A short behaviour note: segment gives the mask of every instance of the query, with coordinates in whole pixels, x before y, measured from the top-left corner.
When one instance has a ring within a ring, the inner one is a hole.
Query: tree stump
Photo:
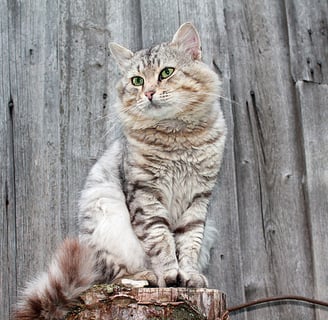
[[[224,293],[214,289],[169,288],[130,288],[123,285],[100,285],[94,286],[84,293],[80,298],[81,303],[72,308],[66,317],[66,320],[82,320],[87,319],[116,320],[130,319],[133,320],[155,319],[178,320],[219,320],[226,309],[226,298]]]

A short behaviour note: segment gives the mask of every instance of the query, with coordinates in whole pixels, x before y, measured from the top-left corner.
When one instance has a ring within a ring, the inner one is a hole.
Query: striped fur
[[[163,286],[178,285],[190,287],[207,287],[207,280],[201,271],[208,260],[211,241],[215,236],[214,227],[206,222],[206,213],[210,197],[218,175],[225,143],[226,127],[218,101],[220,90],[220,81],[215,73],[201,61],[200,43],[198,34],[192,24],[188,23],[181,26],[170,43],[166,43],[134,53],[114,43],[110,45],[112,54],[121,68],[123,76],[117,86],[119,99],[116,108],[121,125],[122,133],[112,144],[91,170],[81,196],[79,217],[80,231],[79,239],[66,242],[51,266],[48,273],[34,282],[25,292],[18,306],[15,319],[61,319],[79,293],[95,282],[111,282],[123,277],[148,280],[153,285]],[[78,266],[87,256],[92,257],[82,266]],[[137,76],[139,81],[136,86],[131,80]],[[211,235],[204,240],[204,235]],[[168,66],[173,73],[167,71]]]
[[[95,259],[93,251],[88,247],[82,244],[76,239],[67,239],[58,250],[48,270],[32,282],[28,284],[27,288],[22,293],[12,319],[20,320],[43,319],[63,319],[70,307],[79,302],[77,299],[82,292],[89,288],[91,284],[95,282],[99,276],[95,268]]]

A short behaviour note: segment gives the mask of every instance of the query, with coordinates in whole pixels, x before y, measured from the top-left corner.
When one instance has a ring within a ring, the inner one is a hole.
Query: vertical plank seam
[[[303,176],[302,177],[302,192],[304,201],[305,219],[307,226],[308,230],[310,247],[311,251],[311,265],[313,280],[313,286],[312,290],[314,295],[316,292],[316,288],[318,284],[317,281],[317,277],[315,267],[315,259],[313,239],[313,229],[311,219],[311,211],[309,203],[309,192],[308,183],[307,176],[308,178],[307,167],[307,161],[305,151],[305,144],[303,120],[301,100],[301,88],[305,81],[303,80],[297,80],[294,87],[296,99],[297,109],[295,113],[298,119],[300,124],[299,135],[299,143],[300,141],[302,151],[301,156]],[[314,313],[314,320],[317,319],[317,313]]]
[[[13,117],[14,111],[14,104],[12,95],[11,90],[11,83],[9,78],[9,83],[10,97],[8,104],[9,113],[8,128],[8,147],[9,161],[12,161],[10,175],[12,179],[11,185],[12,201],[12,208],[14,216],[13,221],[14,225],[11,227],[14,233],[13,237],[15,242],[14,244],[15,252],[15,257],[12,267],[15,269],[12,272],[15,278],[16,289],[14,288],[17,296],[17,285],[18,281],[17,276],[17,262],[16,258],[17,248],[17,225],[16,202],[16,178],[15,167],[16,163],[15,158],[15,152],[14,129],[14,121]],[[7,210],[9,203],[9,192],[7,182],[6,183],[6,213],[8,217],[8,210]],[[7,239],[9,242],[8,234],[7,232]],[[12,298],[14,297],[9,297],[9,302]],[[10,67],[9,69],[9,76],[10,78]],[[8,262],[10,262],[9,257],[8,258]],[[10,220],[7,217],[7,221]]]
[[[63,195],[63,190],[66,190],[68,184],[66,159],[67,157],[67,150],[65,149],[69,139],[68,129],[71,118],[71,108],[69,107],[65,108],[64,103],[69,106],[70,102],[71,92],[72,70],[71,65],[72,41],[72,32],[71,1],[67,0],[68,1],[60,1],[59,11],[63,22],[63,26],[60,30],[60,35],[58,47],[60,54],[58,55],[59,63],[59,69],[61,74],[60,87],[60,102],[59,100],[60,108],[59,133],[59,155],[61,167],[60,180],[59,186],[60,190],[61,226],[61,232],[67,234],[70,227],[64,222],[65,218],[62,217],[62,213],[68,211],[67,206],[64,210],[64,206],[68,205],[69,189]],[[66,102],[63,102],[64,98]]]
[[[241,274],[240,276],[240,280],[243,285],[242,291],[242,295],[243,301],[246,301],[245,285],[244,278],[243,260],[242,251],[241,239],[240,230],[240,212],[239,193],[239,189],[237,186],[238,182],[237,171],[238,170],[237,165],[237,154],[235,141],[236,139],[236,134],[234,128],[233,129],[232,135],[233,137],[233,146],[234,168],[235,173],[234,178],[234,182],[236,197],[236,204],[237,212],[236,217],[237,215],[238,219],[239,239],[239,262]],[[236,116],[232,108],[232,114],[233,126],[236,122]],[[230,95],[232,102],[230,103],[234,103],[234,95],[231,96],[232,90],[231,92],[231,87],[230,90]],[[247,315],[245,312],[244,317],[244,319],[247,320]],[[229,53],[229,61],[230,59],[230,51]],[[231,84],[231,78],[230,80],[230,86]],[[229,48],[228,46],[228,52],[229,50],[230,46]],[[229,67],[230,65],[230,60],[229,62]],[[225,18],[225,14],[224,12],[224,16]]]
[[[15,251],[15,257],[11,262],[8,255],[7,258],[8,263],[11,263],[10,267],[14,269],[11,273],[14,279],[15,283],[10,284],[7,286],[12,288],[12,292],[15,292],[15,297],[8,296],[9,308],[10,313],[13,303],[11,303],[12,299],[16,299],[18,290],[17,286],[18,282],[17,267],[17,254],[18,250],[17,237],[17,207],[16,180],[16,173],[15,166],[16,168],[15,149],[14,126],[14,101],[12,93],[11,61],[10,57],[12,56],[10,41],[8,44],[8,75],[9,99],[7,107],[9,112],[9,118],[7,123],[8,135],[8,154],[9,158],[8,161],[11,161],[11,168],[9,173],[12,179],[11,183],[12,209],[14,217],[12,218],[13,223],[12,227],[14,243],[13,247]],[[7,2],[7,24],[8,28],[7,31],[8,39],[16,39],[16,37],[12,34],[10,26],[10,16],[12,15],[12,11]],[[8,188],[6,191],[6,197],[9,197],[10,190]],[[9,236],[7,232],[7,240],[10,241]],[[8,216],[8,212],[6,209],[6,213]],[[9,246],[7,246],[8,251]],[[7,250],[7,255],[9,253]],[[9,224],[7,227],[9,228]]]
[[[245,302],[246,296],[244,286],[244,275],[243,262],[242,251],[240,231],[240,211],[239,194],[239,190],[237,187],[238,183],[237,170],[237,160],[236,162],[237,156],[236,145],[235,140],[236,142],[236,130],[233,128],[236,122],[236,116],[234,110],[233,104],[237,104],[233,91],[231,87],[232,82],[231,81],[231,72],[229,72],[229,87],[230,101],[232,117],[232,123],[233,127],[231,131],[233,147],[234,167],[234,171],[235,173],[234,178],[234,182],[236,198],[236,207],[237,211],[236,216],[238,219],[237,223],[239,231],[239,264],[241,273],[240,280],[243,285],[242,292],[242,297]],[[224,24],[225,32],[227,37],[227,41],[229,41],[229,33],[227,28],[226,3],[224,3],[223,13],[224,19]],[[231,69],[231,63],[230,59],[231,53],[231,48],[228,44],[227,48],[228,54],[228,61],[229,69]],[[243,314],[243,320],[247,320],[247,314]],[[217,20],[216,23],[218,28]]]
[[[181,26],[181,15],[180,2],[181,1],[177,0],[178,15],[179,26],[180,24]]]
[[[291,35],[293,31],[292,28],[292,23],[289,22],[288,8],[287,7],[286,0],[283,0],[284,11],[283,11],[286,29],[287,39],[288,44],[289,64],[289,71],[293,84],[293,89],[291,93],[293,96],[295,108],[294,109],[294,114],[296,119],[296,123],[300,124],[296,127],[297,131],[298,142],[300,142],[296,144],[301,146],[299,148],[300,160],[297,161],[302,171],[301,190],[303,204],[304,206],[304,219],[306,224],[307,232],[309,239],[311,265],[311,269],[313,280],[313,286],[311,289],[312,293],[315,294],[317,282],[316,277],[315,266],[314,262],[315,260],[313,238],[313,231],[310,214],[309,198],[307,178],[307,169],[305,149],[305,144],[304,131],[301,101],[300,93],[299,89],[300,85],[304,83],[304,81],[300,82],[297,78],[297,75],[293,71],[292,58],[291,39],[292,39]],[[317,319],[317,313],[313,313],[314,320]],[[294,4],[295,3],[291,2],[292,7],[294,8]]]
[[[138,18],[139,22],[140,36],[140,41],[142,45],[143,46],[144,46],[144,42],[143,27],[142,16],[141,1],[143,0],[138,0],[137,3],[139,15]],[[139,48],[139,50],[141,49],[143,48]]]

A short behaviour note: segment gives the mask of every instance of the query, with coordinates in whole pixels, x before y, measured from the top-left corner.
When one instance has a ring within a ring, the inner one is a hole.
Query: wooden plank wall
[[[110,140],[108,133],[112,124],[111,107],[115,99],[115,85],[119,72],[110,56],[107,45],[109,41],[115,41],[135,50],[163,41],[169,41],[180,24],[192,20],[201,34],[204,59],[222,76],[222,106],[230,129],[222,171],[211,205],[210,214],[217,222],[219,238],[208,273],[211,286],[226,291],[230,305],[260,297],[279,294],[297,294],[328,300],[328,166],[328,2],[320,0],[230,0],[203,1],[181,0],[51,0],[0,0],[0,169],[0,242],[0,306],[0,319],[8,319],[10,307],[15,301],[18,288],[46,266],[54,249],[65,236],[76,234],[76,216],[79,194],[89,168],[102,153]],[[256,308],[246,313],[235,314],[231,319],[327,319],[328,311],[301,304],[281,304],[265,308]]]

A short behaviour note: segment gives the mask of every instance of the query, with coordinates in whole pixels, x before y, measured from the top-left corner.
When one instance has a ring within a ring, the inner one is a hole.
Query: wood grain
[[[228,32],[233,67],[231,89],[233,98],[239,103],[234,107],[235,127],[235,159],[238,191],[239,217],[239,228],[241,241],[245,295],[247,301],[261,296],[300,291],[306,295],[312,295],[312,270],[309,264],[299,262],[311,260],[309,236],[306,219],[302,189],[302,152],[297,134],[297,119],[294,108],[295,100],[293,93],[293,84],[289,75],[288,42],[285,22],[281,16],[282,8],[280,3],[269,1],[250,1],[247,6],[242,2],[234,1],[226,11]],[[247,319],[270,318],[279,313],[281,318],[288,319],[291,313],[297,317],[313,317],[312,310],[286,306],[267,308],[249,314]],[[298,269],[302,275],[294,273]]]
[[[302,117],[305,158],[305,180],[307,203],[307,213],[311,230],[311,236],[310,240],[313,257],[314,287],[314,295],[328,302],[327,279],[327,270],[324,266],[328,265],[327,247],[328,241],[327,227],[328,223],[328,168],[327,164],[328,154],[328,145],[327,141],[328,133],[328,128],[327,124],[328,120],[328,85],[318,85],[314,83],[297,82],[296,86],[298,94]],[[326,319],[327,315],[325,311],[318,309],[317,314],[317,319]]]
[[[328,9],[328,5],[327,1],[313,0],[315,1],[307,0],[301,1],[294,0],[290,1],[285,1],[288,30],[291,65],[291,73],[295,82],[299,80],[328,84],[328,66],[327,62],[328,56],[328,20],[327,15]]]
[[[137,320],[150,319],[177,319],[181,320],[198,319],[218,320],[226,310],[225,295],[220,291],[212,289],[163,288],[130,288],[113,285],[101,285],[99,286],[94,286],[81,296],[82,303],[78,305],[75,312],[73,307],[70,315],[68,315],[67,320],[98,319],[108,320],[117,319],[133,319]]]
[[[10,94],[12,98],[12,139],[13,143],[12,154],[15,181],[11,181],[15,191],[15,211],[11,219],[15,219],[15,229],[16,240],[14,244],[16,260],[16,274],[19,288],[25,283],[24,279],[27,275],[31,277],[35,272],[40,270],[40,266],[45,266],[56,243],[61,237],[60,187],[58,185],[60,175],[59,146],[59,69],[57,54],[57,44],[56,31],[58,27],[57,18],[59,13],[55,3],[46,3],[42,1],[28,2],[10,2],[7,14],[8,19],[9,59],[9,67],[10,73],[7,80],[10,85]]]
[[[87,172],[113,138],[109,133],[115,124],[112,108],[116,98],[115,85],[120,73],[108,51],[108,42],[115,41],[133,50],[171,39],[178,26],[185,21],[192,21],[198,29],[202,40],[203,58],[222,78],[222,104],[229,131],[223,165],[208,214],[215,220],[219,233],[211,264],[207,271],[211,287],[225,291],[229,305],[274,294],[298,294],[327,300],[327,196],[328,190],[327,167],[328,156],[327,147],[328,4],[319,0],[250,1],[128,0],[100,0],[10,1],[0,0],[0,180],[1,191],[0,204],[0,257],[1,261],[0,280],[0,319],[7,319],[18,289],[46,266],[54,249],[63,238],[77,233],[76,215],[79,197]],[[297,304],[279,304],[234,315],[232,319],[302,319],[319,320],[327,318],[327,311]]]
[[[10,55],[9,48],[9,35],[8,33],[9,23],[8,19],[0,19],[0,31],[1,35],[0,48],[1,74],[0,85],[0,171],[0,262],[0,301],[1,305],[0,312],[0,318],[8,318],[10,307],[15,301],[17,284],[16,271],[16,242],[15,201],[15,181],[14,158],[13,119],[13,105],[10,90],[9,74],[10,76],[9,60]],[[7,12],[7,3],[0,2],[0,8],[1,12]]]

